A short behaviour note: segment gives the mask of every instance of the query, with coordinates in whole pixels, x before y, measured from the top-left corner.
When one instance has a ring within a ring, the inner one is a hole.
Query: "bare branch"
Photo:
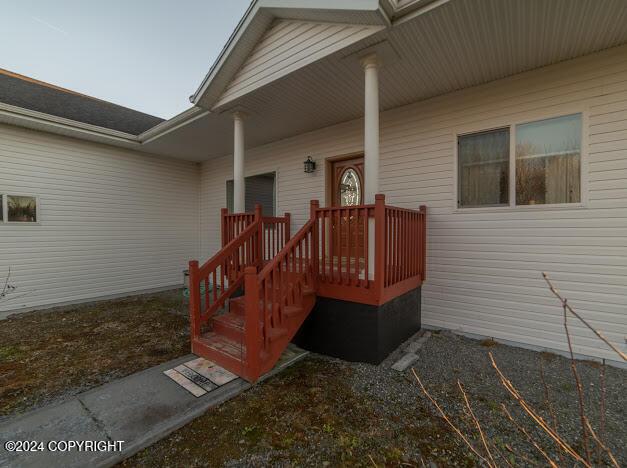
[[[585,417],[585,423],[589,432],[600,447],[606,452],[612,463],[616,468],[620,467],[618,463],[612,453],[610,449],[600,440],[591,426],[588,419]]]
[[[529,441],[541,454],[547,461],[552,468],[557,468],[557,466],[554,461],[553,461],[533,438],[524,427],[521,426],[511,415],[504,404],[500,404],[504,413],[510,421],[520,432],[524,434]]]
[[[456,381],[464,399],[467,408],[468,408],[470,415],[478,430],[480,435],[481,440],[485,449],[487,455],[491,462],[491,466],[497,466],[494,460],[490,451],[484,434],[480,424],[473,411],[470,404],[466,393],[460,381]]]
[[[551,291],[560,301],[565,309],[578,319],[617,354],[624,360],[627,361],[627,355],[621,351],[598,331],[593,327],[582,317],[568,304],[566,299],[562,297],[558,291],[554,286],[550,280],[546,272],[543,272],[542,275],[549,287]]]
[[[570,356],[570,364],[577,390],[579,410],[581,423],[582,439],[583,444],[586,455],[586,460],[591,464],[591,455],[588,440],[588,435],[585,420],[585,412],[583,392],[582,384],[577,371],[570,335],[567,322],[567,316],[568,318],[566,300],[564,300],[563,311],[563,322],[567,340]]]
[[[540,366],[540,373],[541,381],[543,385],[544,389],[544,393],[545,403],[547,406],[550,415],[553,422],[553,430],[557,433],[558,425],[558,421],[557,416],[551,401],[549,393],[549,388],[545,378],[542,358],[541,357],[539,362]],[[558,454],[560,462],[560,465],[564,465],[565,463],[562,451],[559,451]]]
[[[9,285],[9,281],[11,273],[11,267],[9,267],[2,293],[0,293],[0,297],[4,297],[6,294],[7,289]]]
[[[509,380],[503,374],[498,367],[491,352],[488,352],[493,367],[496,371],[500,379],[502,384],[531,418],[555,441],[560,448],[587,467],[591,466],[588,462],[581,457],[562,437],[547,424],[544,420],[524,399]]]
[[[600,371],[600,387],[601,391],[600,402],[600,431],[598,444],[602,446],[602,442],[605,438],[605,428],[606,408],[605,404],[606,398],[606,382],[605,377],[606,363],[604,358],[602,364]]]
[[[442,409],[437,402],[428,392],[422,383],[415,370],[412,367],[412,372],[420,387],[423,392],[440,413],[443,418],[455,432],[465,443],[474,454],[481,460],[487,464],[490,465],[490,464],[474,447],[459,429],[455,426]]]

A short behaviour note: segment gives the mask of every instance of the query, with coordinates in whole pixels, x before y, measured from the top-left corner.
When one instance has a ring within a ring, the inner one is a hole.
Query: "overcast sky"
[[[196,90],[249,4],[249,0],[127,0],[0,0],[0,67],[44,81],[164,118],[169,118],[190,107],[189,97]]]

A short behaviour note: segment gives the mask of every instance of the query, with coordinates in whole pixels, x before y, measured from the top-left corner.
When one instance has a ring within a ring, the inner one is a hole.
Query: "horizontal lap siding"
[[[194,164],[7,126],[0,126],[0,193],[20,193],[38,195],[40,204],[39,224],[0,224],[0,277],[11,267],[13,283],[19,288],[14,298],[1,306],[0,311],[87,299],[182,284],[182,270],[189,259],[198,255],[198,208],[199,168]]]
[[[428,279],[423,288],[423,323],[548,348],[566,349],[560,306],[548,290],[540,274],[546,270],[573,306],[624,350],[627,331],[627,47],[624,46],[499,81],[384,112],[381,117],[381,143],[380,186],[390,204],[411,208],[428,205]],[[586,112],[584,131],[587,139],[587,207],[576,209],[520,209],[485,212],[455,212],[454,166],[455,132],[502,126],[510,121],[569,113],[580,109]],[[246,151],[246,174],[277,170],[278,211],[293,211],[295,230],[307,219],[309,198],[324,199],[324,158],[363,150],[362,122],[358,120]],[[219,226],[217,213],[225,191],[213,190],[214,181],[231,177],[231,157],[203,164],[203,252],[213,252],[218,246],[209,234]],[[571,321],[577,352],[610,359],[616,357],[583,327]],[[302,162],[311,154],[318,164],[316,174],[303,174]]]
[[[342,49],[381,30],[381,26],[307,22],[292,20],[277,20],[262,38],[230,83],[215,106],[220,106],[290,73],[334,52]]]

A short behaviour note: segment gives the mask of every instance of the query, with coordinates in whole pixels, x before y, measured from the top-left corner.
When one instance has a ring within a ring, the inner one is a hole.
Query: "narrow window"
[[[30,196],[23,196],[7,195],[7,221],[12,222],[37,222],[37,202],[36,197]]]
[[[0,194],[0,222],[3,222],[4,220],[4,201],[3,199],[4,195]]]
[[[576,203],[581,201],[581,115],[577,114],[516,125],[516,205],[522,205]]]
[[[245,177],[245,212],[253,212],[257,203],[261,204],[264,216],[275,216],[275,185],[276,173],[272,172],[253,176]],[[232,213],[234,209],[234,184],[233,180],[226,180],[226,199],[228,212]]]
[[[458,207],[500,206],[509,204],[509,128],[504,128],[483,132],[460,136],[458,138]]]

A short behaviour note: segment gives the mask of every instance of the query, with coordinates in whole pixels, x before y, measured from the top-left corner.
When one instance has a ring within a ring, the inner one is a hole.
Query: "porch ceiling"
[[[390,28],[318,61],[233,102],[222,108],[212,109],[213,113],[143,145],[147,151],[195,160],[207,160],[217,156],[231,153],[233,137],[230,111],[237,107],[250,113],[246,123],[246,147],[254,147],[290,136],[361,117],[363,110],[363,72],[357,59],[360,51],[383,41],[387,42],[394,52],[386,55],[380,73],[380,105],[383,110],[484,83],[607,48],[627,43],[627,2],[622,0],[452,0],[423,14],[403,17]]]

